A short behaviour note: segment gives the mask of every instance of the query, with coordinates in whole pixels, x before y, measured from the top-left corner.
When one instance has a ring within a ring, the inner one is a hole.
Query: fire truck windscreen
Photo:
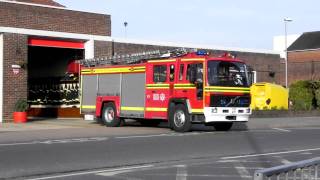
[[[217,61],[209,61],[208,64],[208,84],[211,86],[218,86],[239,87],[249,87],[250,85],[249,81],[248,80],[248,74],[246,65],[242,63],[238,62]]]

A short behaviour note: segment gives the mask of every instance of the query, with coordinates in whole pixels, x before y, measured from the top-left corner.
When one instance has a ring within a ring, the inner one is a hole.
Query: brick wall
[[[3,98],[4,105],[3,110],[4,120],[7,121],[12,118],[12,114],[15,102],[20,98],[25,99],[27,98],[27,69],[21,69],[19,75],[14,75],[12,71],[11,65],[13,64],[26,65],[27,61],[27,36],[23,35],[5,33],[4,36],[4,90],[4,100]]]
[[[305,62],[316,61],[320,61],[320,50],[314,50],[312,51],[308,51],[288,52],[288,61],[291,62]]]
[[[301,80],[320,80],[320,71],[319,73],[320,65],[320,50],[314,50],[312,51],[308,51],[292,52],[288,52],[288,83],[290,84],[296,81]]]
[[[12,3],[0,2],[0,26],[21,28],[43,30],[63,32],[86,34],[99,35],[111,36],[111,20],[109,15],[105,15],[90,13],[68,10],[42,7],[27,5],[16,4]]]
[[[108,57],[112,55],[112,42],[99,41],[95,41],[94,44],[94,51],[95,57]]]
[[[256,53],[248,53],[240,52],[242,53],[238,53],[238,57],[243,60],[256,71],[257,71],[257,82],[269,82],[284,85],[285,83],[285,79],[283,78],[285,73],[284,65],[283,63],[283,59],[281,59],[279,55],[266,54]],[[274,72],[274,76],[270,76],[273,74]]]

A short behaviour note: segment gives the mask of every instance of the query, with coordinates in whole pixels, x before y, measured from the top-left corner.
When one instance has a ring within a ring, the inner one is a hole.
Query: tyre
[[[233,124],[234,123],[227,122],[225,123],[217,123],[213,125],[216,131],[226,131],[230,130]]]
[[[191,129],[192,124],[191,121],[190,115],[187,110],[184,104],[179,104],[174,107],[174,109],[173,114],[170,121],[170,124],[175,131],[178,132],[189,132]]]
[[[104,124],[108,127],[119,127],[121,124],[121,120],[118,116],[117,118],[117,111],[115,106],[114,103],[110,102],[109,103],[105,103],[103,107],[102,114],[102,118],[101,118]]]

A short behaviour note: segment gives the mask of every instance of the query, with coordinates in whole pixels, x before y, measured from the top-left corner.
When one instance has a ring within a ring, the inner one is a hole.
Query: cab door
[[[146,73],[147,71],[146,86],[146,100],[145,117],[151,119],[167,119],[167,114],[169,99],[173,96],[173,92],[176,68],[175,67],[175,60],[165,60],[165,62],[157,61],[152,61],[147,63],[147,68]]]
[[[175,97],[178,98],[186,99],[189,101],[191,108],[192,113],[202,113],[203,105],[203,63],[202,61],[200,62],[191,62],[181,63],[179,67],[179,76],[175,85]]]

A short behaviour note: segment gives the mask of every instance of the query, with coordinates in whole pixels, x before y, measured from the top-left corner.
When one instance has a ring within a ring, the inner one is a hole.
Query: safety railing
[[[307,180],[320,180],[318,177],[318,172],[320,164],[320,157],[312,159],[302,161],[279,166],[255,171],[254,176],[254,180]]]

